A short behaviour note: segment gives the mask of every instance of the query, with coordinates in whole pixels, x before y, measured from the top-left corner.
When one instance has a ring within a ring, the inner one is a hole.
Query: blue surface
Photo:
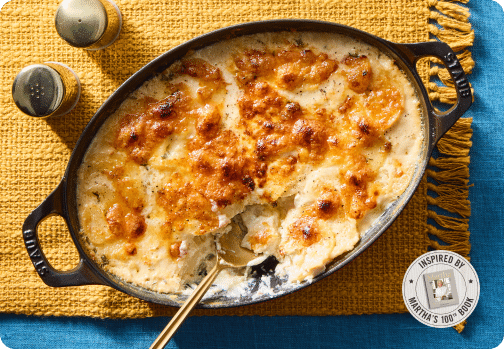
[[[480,300],[464,332],[460,335],[452,329],[434,329],[421,324],[408,314],[325,317],[190,317],[169,344],[168,348],[403,348],[495,348],[502,342],[504,335],[504,237],[503,216],[504,206],[501,201],[504,197],[504,114],[504,98],[501,85],[504,54],[504,12],[498,4],[489,0],[472,0],[469,4],[472,15],[471,21],[476,31],[475,45],[472,50],[477,65],[470,79],[476,91],[476,101],[466,116],[474,117],[474,145],[471,152],[471,181],[475,186],[469,191],[473,209],[470,224],[472,249],[471,262],[478,273],[481,284]],[[170,319],[166,318],[154,318],[138,320],[100,320],[85,318],[47,318],[6,315],[0,315],[0,338],[8,348],[147,348]]]

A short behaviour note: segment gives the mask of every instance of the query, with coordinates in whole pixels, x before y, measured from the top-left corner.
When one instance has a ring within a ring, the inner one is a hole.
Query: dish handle
[[[421,57],[434,56],[442,60],[452,79],[457,93],[457,102],[448,110],[444,112],[440,112],[433,107],[431,103],[427,103],[428,111],[435,122],[434,129],[431,128],[433,140],[430,144],[432,148],[438,141],[469,108],[471,106],[473,98],[471,88],[463,69],[456,55],[448,45],[442,42],[436,41],[428,42],[406,44],[394,44],[395,48],[401,52],[403,57],[409,61],[412,69],[416,70],[416,63]]]
[[[108,285],[107,283],[94,273],[86,260],[81,255],[79,263],[76,267],[68,271],[59,271],[52,267],[42,250],[39,243],[37,227],[45,219],[51,216],[58,215],[64,218],[68,227],[68,222],[62,208],[64,185],[65,180],[63,180],[54,191],[34,210],[30,214],[26,219],[23,225],[23,239],[30,259],[43,282],[49,286],[56,287],[74,286],[95,284]]]

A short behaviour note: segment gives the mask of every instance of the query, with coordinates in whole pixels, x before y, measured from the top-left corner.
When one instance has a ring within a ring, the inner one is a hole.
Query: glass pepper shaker
[[[81,85],[78,77],[72,69],[62,63],[54,62],[48,62],[41,64],[36,64],[25,67],[18,73],[13,83],[12,90],[12,96],[17,107],[24,113],[30,116],[43,118],[47,117],[64,115],[71,111],[76,105],[79,99],[81,91]]]

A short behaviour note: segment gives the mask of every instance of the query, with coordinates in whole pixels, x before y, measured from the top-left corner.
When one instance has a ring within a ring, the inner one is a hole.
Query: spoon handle
[[[194,307],[201,299],[210,287],[216,277],[223,268],[219,262],[214,267],[200,283],[183,305],[149,348],[150,349],[163,349],[172,337]]]

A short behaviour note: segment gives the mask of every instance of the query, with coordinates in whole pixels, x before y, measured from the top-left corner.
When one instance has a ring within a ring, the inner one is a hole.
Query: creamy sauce
[[[248,231],[242,245],[259,254],[275,256],[279,261],[276,273],[292,282],[309,280],[323,271],[332,259],[352,249],[381,213],[405,191],[415,172],[423,140],[423,129],[418,100],[410,83],[390,58],[373,47],[343,36],[315,33],[277,33],[255,35],[222,42],[193,53],[146,83],[131,95],[103,125],[88,150],[79,171],[78,199],[81,236],[91,255],[104,269],[126,281],[158,292],[181,293],[190,283],[198,282],[215,262],[214,235],[227,233],[232,218],[240,213]],[[224,290],[245,281],[246,273],[224,273],[219,282]]]

